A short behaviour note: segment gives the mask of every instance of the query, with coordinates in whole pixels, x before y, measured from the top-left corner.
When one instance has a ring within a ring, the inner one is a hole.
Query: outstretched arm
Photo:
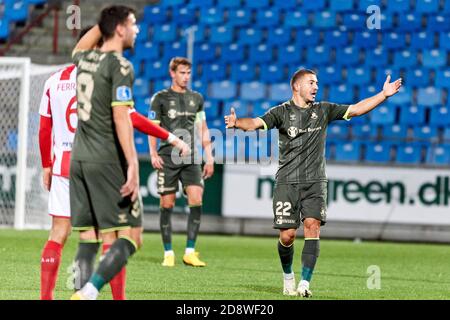
[[[224,117],[225,119],[226,128],[236,128],[241,129],[245,131],[251,131],[259,129],[264,128],[264,124],[262,120],[259,118],[237,118],[235,112],[234,108],[231,108],[231,114]]]
[[[389,97],[392,96],[398,92],[402,84],[402,79],[400,78],[390,84],[391,75],[388,75],[384,84],[383,89],[381,92],[373,96],[363,100],[354,105],[351,105],[348,117],[353,117],[363,115],[369,112],[383,102]]]

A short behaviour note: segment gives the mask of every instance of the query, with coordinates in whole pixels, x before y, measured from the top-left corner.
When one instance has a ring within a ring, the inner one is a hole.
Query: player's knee
[[[296,234],[296,230],[292,229],[288,229],[281,232],[280,233],[280,239],[281,243],[285,246],[289,246],[294,242]]]
[[[312,233],[318,233],[320,230],[321,221],[319,220],[312,218],[308,218],[304,220],[304,228],[305,232]]]

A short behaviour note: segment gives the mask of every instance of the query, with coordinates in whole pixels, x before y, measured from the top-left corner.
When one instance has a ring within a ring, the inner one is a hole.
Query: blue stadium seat
[[[381,23],[381,27],[384,32],[384,30],[388,31],[394,29],[393,26],[394,25],[393,20],[393,15],[391,14],[386,14],[382,13],[380,16]]]
[[[319,44],[320,37],[319,33],[312,29],[306,29],[302,30],[297,30],[296,34],[295,43],[297,46],[306,48],[311,46],[315,46]]]
[[[275,8],[282,9],[288,9],[290,12],[290,9],[293,9],[297,7],[298,1],[296,0],[273,0],[273,5]]]
[[[448,142],[449,140],[450,142],[450,127],[445,127],[444,129],[442,138],[443,140]]]
[[[376,72],[375,83],[374,83],[377,88],[380,89],[382,88],[387,78],[387,75],[391,75],[391,82],[394,81],[400,77],[400,69],[396,68],[379,68],[375,69]],[[405,89],[410,89],[402,85],[400,92],[400,97],[402,97],[402,90],[407,90]],[[398,93],[395,95],[388,99],[393,100],[390,98],[396,97],[395,99],[399,99],[399,97],[397,97],[399,95]],[[396,103],[399,104],[401,103]]]
[[[278,61],[283,62],[281,63],[289,64],[300,63],[302,59],[302,52],[300,48],[298,46],[294,45],[290,45],[288,46],[284,46],[278,47]]]
[[[147,156],[149,152],[148,137],[147,135],[136,130],[134,130],[134,140],[136,151],[139,154],[144,154]]]
[[[359,162],[361,158],[361,143],[357,142],[349,142],[347,143],[340,143],[336,144],[335,151],[335,160],[337,161],[350,162]]]
[[[267,41],[267,45],[279,45],[279,46],[283,45],[287,45],[291,40],[291,29],[288,27],[284,28],[271,28],[268,30]]]
[[[211,31],[210,42],[216,44],[227,44],[232,42],[233,40],[233,29],[232,27],[228,25],[223,25],[225,26],[215,26],[211,28]]]
[[[423,55],[422,60],[423,60],[423,64],[425,67],[434,68],[439,68],[445,66],[447,62],[447,52],[444,50],[439,50],[435,49],[437,50],[429,50],[423,51]]]
[[[151,61],[159,57],[160,53],[159,52],[159,46],[155,45],[151,42],[146,42],[142,44],[138,44],[136,47],[135,54],[135,58],[140,61],[144,60],[145,61]]]
[[[360,87],[359,88],[359,100],[361,100],[372,96],[376,94],[380,91],[380,89],[374,86],[362,86]]]
[[[351,0],[330,0],[329,6],[331,11],[339,12],[350,11],[353,9],[354,2]]]
[[[372,124],[386,125],[390,125],[394,124],[396,119],[397,107],[393,105],[388,105],[384,104],[380,106],[371,111],[370,116],[370,120]]]
[[[226,101],[223,109],[223,113],[222,116],[224,116],[230,114],[230,111],[232,107],[235,109],[236,114],[237,118],[248,117],[249,113],[248,112],[248,103],[242,100],[229,100],[231,101]]]
[[[318,73],[318,75],[319,85],[323,84],[324,85],[330,85],[341,84],[343,81],[342,73],[342,69],[340,67],[336,66],[326,66],[328,67],[323,67],[319,68]]]
[[[133,95],[139,97],[148,97],[150,94],[150,89],[149,82],[147,79],[141,78],[136,78],[133,85]]]
[[[289,84],[285,83],[280,83],[278,84],[273,84],[270,86],[269,93],[269,99],[273,101],[279,102],[286,101],[290,99],[292,95],[291,89]]]
[[[419,13],[433,14],[438,12],[439,8],[439,0],[416,0],[415,11]]]
[[[264,27],[269,28],[279,26],[280,22],[280,12],[276,9],[266,9],[264,10],[258,10],[256,16],[256,24],[260,27]]]
[[[396,32],[389,32],[383,34],[383,44],[386,48],[387,49],[391,49],[398,50],[403,49],[406,45],[406,38],[405,34],[400,33]]]
[[[428,17],[427,24],[427,28],[429,31],[440,32],[446,32],[450,30],[450,16],[448,15],[439,15],[435,16],[433,15]]]
[[[402,50],[404,51],[399,51],[395,52],[394,57],[394,65],[398,68],[407,68],[405,69],[411,68],[417,65],[418,64],[417,59],[417,52],[412,52],[408,50]]]
[[[165,80],[155,80],[153,84],[153,92],[157,92],[168,88],[171,86],[171,80],[167,79]]]
[[[419,125],[413,127],[413,138],[416,140],[423,140],[431,142],[437,142],[439,138],[438,134],[438,130],[436,126],[429,126]]]
[[[302,28],[307,27],[309,26],[309,22],[307,14],[299,11],[288,11],[285,16],[284,21],[284,25],[285,27],[294,28]]]
[[[434,33],[430,32],[413,32],[411,36],[411,44],[410,42],[411,49],[415,50],[432,49],[434,48]]]
[[[423,125],[425,122],[425,107],[421,106],[413,106],[407,107],[403,106],[400,110],[400,115],[399,124],[404,125]]]
[[[399,91],[398,93],[393,96],[390,97],[389,100],[392,104],[399,105],[407,104],[412,102],[412,98],[413,94],[411,89],[404,86],[402,86]],[[393,77],[392,77],[391,81],[395,80],[397,78]],[[381,87],[382,89],[382,84]]]
[[[226,9],[232,9],[239,8],[241,5],[242,0],[228,0],[226,1],[218,1],[217,4],[218,7]]]
[[[409,143],[410,144],[402,144],[397,147],[397,150],[395,159],[396,163],[403,164],[417,164],[421,163],[421,156],[422,150],[421,146],[417,144],[413,144]]]
[[[179,25],[192,26],[195,22],[195,13],[193,9],[184,6],[177,8],[173,8],[172,13],[172,20],[178,24]]]
[[[234,10],[230,10],[228,14],[228,20],[227,24],[230,26],[243,27],[248,26],[251,24],[251,20],[252,14],[251,10],[247,8],[239,8],[241,9]]]
[[[0,39],[6,39],[9,35],[10,31],[9,26],[9,22],[7,19],[1,18],[0,19]]]
[[[391,148],[392,144],[388,142],[382,141],[384,142],[373,143],[371,142],[365,143],[365,151],[363,152],[364,156],[365,157],[363,157],[366,162],[381,163],[386,163],[391,161]]]
[[[147,117],[150,107],[150,102],[151,98],[149,97],[145,98],[136,98],[135,101],[135,108],[137,112],[143,115],[146,115]]]
[[[410,1],[408,0],[391,0],[387,1],[387,12],[390,14],[395,13],[399,13],[403,14],[407,13],[411,11],[410,5]]]
[[[273,62],[273,50],[272,46],[269,46],[265,44],[258,44],[260,45],[255,45],[250,47],[249,56],[250,59],[253,63],[258,64],[262,64],[269,63]]]
[[[450,126],[450,112],[449,108],[445,107],[436,107],[438,106],[431,108],[430,117],[430,125],[443,126]]]
[[[209,62],[215,59],[216,55],[216,48],[214,45],[207,43],[201,43],[195,45],[194,54],[194,61],[197,62],[201,63],[205,62]]]
[[[449,51],[450,49],[450,32],[442,32],[440,33],[439,34],[439,40],[440,48]]]
[[[308,63],[315,66],[319,65],[323,65],[328,63],[330,59],[330,50],[328,47],[324,46],[317,46],[312,47],[307,48],[307,55],[306,55]]]
[[[313,23],[314,27],[318,29],[328,29],[336,27],[336,13],[334,12],[327,11],[323,11],[321,12],[317,12],[314,14],[314,18]]]
[[[435,78],[435,86],[438,88],[444,88],[450,90],[450,68],[446,68],[448,69],[438,70],[437,70]]]
[[[210,25],[223,24],[224,20],[224,15],[223,11],[219,8],[213,7],[202,7],[201,9],[199,21],[202,24],[206,25]]]
[[[144,7],[144,13],[143,20],[149,23],[154,24],[161,24],[167,21],[168,19],[168,13],[166,9],[159,6],[152,5],[148,5]]]
[[[435,165],[439,165],[446,166],[450,165],[450,144],[439,144],[437,145],[432,147],[428,149],[427,156],[427,164]]]
[[[338,48],[336,54],[336,62],[338,65],[345,66],[350,66],[358,64],[360,59],[360,53],[358,49],[354,47],[350,46],[351,47]]]
[[[185,57],[187,54],[187,44],[184,42],[174,42],[170,43],[164,43],[163,49],[164,47],[162,59],[165,61],[169,61],[174,57]]]
[[[239,36],[238,36],[240,44],[255,45],[260,43],[262,39],[262,31],[261,29],[251,28],[244,28],[239,30]]]
[[[381,126],[381,137],[385,140],[406,140],[408,137],[408,131],[407,127],[400,125],[396,124],[394,125],[390,124],[386,124]]]
[[[189,0],[188,3],[188,7],[192,9],[207,8],[213,7],[215,3],[215,0]]]
[[[175,7],[180,5],[185,4],[185,0],[165,0],[160,2],[160,5],[164,7]]]
[[[302,11],[323,11],[325,8],[325,4],[326,6],[325,0],[317,0],[313,1],[302,1],[302,3],[301,7]]]
[[[325,36],[324,41],[329,47],[343,47],[348,45],[348,33],[346,32],[342,32],[338,30],[332,30],[334,31],[329,31],[325,32]]]
[[[139,32],[136,37],[136,43],[135,47],[137,47],[140,43],[144,43],[148,41],[149,41],[149,27],[148,23],[144,21],[141,21],[137,23],[137,24]]]
[[[354,35],[353,45],[356,47],[367,49],[372,49],[376,47],[377,47],[378,43],[377,34],[373,32],[369,32],[366,31],[362,32],[355,32]]]
[[[354,102],[354,96],[352,88],[347,86],[346,84],[341,84],[343,85],[336,86],[332,86],[330,90],[329,96],[329,100],[334,103],[345,103],[350,104]]]
[[[402,14],[398,16],[398,25],[397,27],[399,32],[415,32],[422,29],[422,15],[417,13],[411,13],[407,14]]]
[[[207,96],[208,92],[208,84],[205,82],[204,81],[196,80],[197,81],[193,81],[192,86],[192,90],[194,90],[198,92],[204,96]]]
[[[8,133],[7,134],[7,140],[6,147],[7,151],[13,152],[17,152],[18,140],[18,133],[16,129],[10,129]]]
[[[254,9],[260,9],[269,7],[269,0],[260,0],[256,1],[252,0],[244,0],[244,6]]]
[[[371,50],[370,49],[366,50],[365,61],[365,65],[371,67],[382,67],[388,64],[388,53],[386,49],[382,47],[378,47],[378,48]]]
[[[168,67],[159,61],[156,61],[152,63],[150,62],[146,63],[144,69],[144,76],[149,79],[149,80],[162,78],[167,77],[168,73],[167,68]]]
[[[24,1],[5,1],[5,5],[3,14],[3,18],[8,21],[13,22],[25,21],[28,17],[28,4]]]
[[[333,123],[332,123],[328,126],[327,135],[328,137],[332,139],[339,139],[341,140],[349,138],[350,128],[347,124],[342,124],[337,122]]]
[[[415,68],[417,69],[410,68],[412,69],[407,69],[405,78],[403,79],[405,84],[411,87],[425,87],[429,85],[430,80],[430,73],[428,69],[424,68]]]
[[[214,63],[212,64],[203,64],[202,67],[202,80],[206,81],[210,81],[210,80],[214,81],[223,80],[226,78],[226,69],[224,65],[222,64]]]
[[[265,83],[277,83],[281,82],[284,78],[284,72],[282,67],[281,67],[277,64],[265,64],[260,67],[260,80]]]
[[[175,25],[171,24],[165,24],[161,25],[157,25],[154,27],[152,40],[155,42],[171,42],[176,41],[178,35],[177,34],[177,29]]]
[[[370,140],[374,140],[378,138],[378,127],[374,125],[368,124],[364,124],[360,125],[352,125],[351,130],[353,139]],[[353,122],[353,119],[350,121]]]
[[[230,99],[234,98],[237,94],[237,87],[235,83],[231,81],[225,80],[226,81],[214,82],[210,84],[211,88],[210,93],[211,91],[210,97],[214,98],[215,99]]]
[[[247,82],[255,80],[256,75],[255,70],[255,66],[250,64],[244,63],[242,64],[233,64],[231,65],[231,69],[230,80],[237,82]]]
[[[356,85],[365,85],[369,84],[371,76],[370,71],[370,70],[363,68],[349,68],[347,71],[347,81],[349,84]]]
[[[236,43],[232,43],[232,44],[222,46],[221,51],[220,58],[222,62],[227,63],[231,63],[242,62],[244,59],[245,53],[244,46]]]
[[[425,88],[420,88],[418,89],[417,98],[417,103],[420,105],[429,106],[433,106],[441,104],[442,100],[442,91],[433,87],[429,87]]]
[[[343,15],[343,24],[348,30],[353,31],[362,31],[367,30],[367,17],[365,14],[355,13],[348,13]]]
[[[358,4],[358,11],[366,13],[367,12],[367,8],[373,5],[375,5],[381,8],[381,4],[383,0],[361,0],[357,2]]]
[[[207,121],[213,121],[216,119],[222,119],[220,118],[219,117],[219,104],[218,100],[208,99],[209,100],[205,100],[203,107],[205,112]]]
[[[445,2],[444,1],[443,13],[448,14],[450,14],[450,0],[444,0]]]
[[[254,81],[255,82],[246,82],[241,84],[240,91],[240,97],[245,100],[250,101],[256,101],[264,99],[266,95],[266,87],[263,83]]]
[[[261,102],[254,102],[253,104],[252,113],[253,117],[258,117],[264,115],[268,110],[276,105],[276,104],[274,101],[273,103],[268,101],[263,101]]]

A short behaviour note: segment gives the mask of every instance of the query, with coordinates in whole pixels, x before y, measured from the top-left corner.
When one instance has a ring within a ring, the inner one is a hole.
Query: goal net
[[[17,229],[41,229],[49,227],[51,221],[47,213],[48,192],[44,188],[42,182],[42,173],[38,139],[39,133],[39,106],[44,84],[48,77],[63,66],[43,66],[31,64],[29,58],[7,58],[0,57],[0,227],[13,227]]]

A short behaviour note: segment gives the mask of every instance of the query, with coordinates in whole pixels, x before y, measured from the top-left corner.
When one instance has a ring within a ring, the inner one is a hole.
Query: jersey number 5
[[[92,109],[92,105],[91,100],[93,92],[94,87],[94,83],[92,75],[88,73],[83,72],[78,75],[77,80],[78,84],[77,87],[78,107],[77,105],[78,113],[78,117],[83,121],[88,121],[90,118],[90,114]]]

